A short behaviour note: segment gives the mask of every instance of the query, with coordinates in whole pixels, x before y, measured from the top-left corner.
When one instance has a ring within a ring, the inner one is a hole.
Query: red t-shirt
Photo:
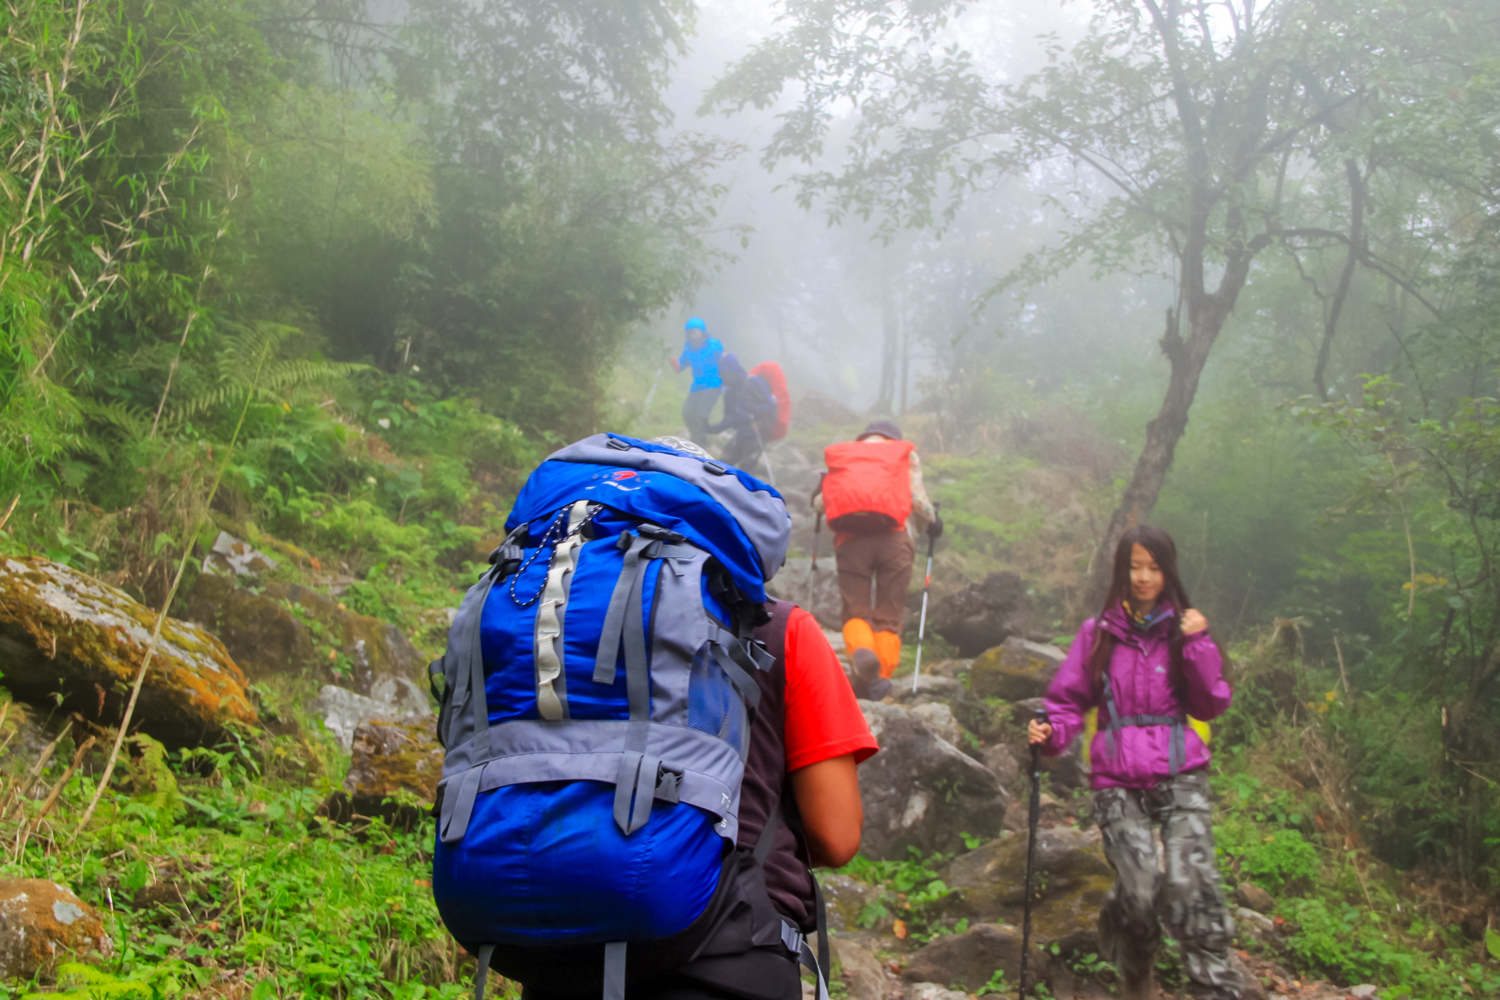
[[[811,614],[796,607],[788,617],[785,638],[786,685],[784,729],[786,770],[790,772],[823,761],[853,753],[857,764],[878,751],[878,744],[869,729],[839,660],[823,631]]]

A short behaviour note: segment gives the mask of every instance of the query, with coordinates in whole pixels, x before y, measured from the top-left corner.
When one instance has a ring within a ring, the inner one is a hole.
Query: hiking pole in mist
[[[661,376],[666,364],[666,358],[670,350],[669,345],[663,348],[663,358],[659,365],[643,405],[642,416],[644,418],[648,416],[659,382]]]
[[[1033,897],[1033,883],[1037,849],[1036,842],[1040,811],[1040,765],[1041,743],[1030,745],[1031,782],[1029,803],[1027,855],[1025,881],[1025,897],[1023,911],[1023,933],[1018,1000],[1026,1000],[1027,986],[1026,982]],[[1044,709],[1037,709],[1033,720],[1044,724],[1049,720]]]
[[[925,634],[925,619],[927,611],[933,556],[936,538],[929,534],[929,541],[920,620],[919,627],[919,636],[913,676],[913,695],[917,693],[921,668],[922,646]],[[940,503],[934,503],[934,516],[940,509]]]
[[[809,577],[808,594],[805,609],[811,614],[815,590],[815,586],[820,532],[823,518],[823,513],[820,509],[816,514],[811,565]],[[826,476],[825,472],[820,478],[818,486],[814,491],[809,502],[821,492],[823,480]]]
[[[773,469],[758,427],[758,422],[752,421],[752,427],[754,431],[760,451],[760,456],[766,468],[768,475],[770,484],[773,488],[777,488]]]

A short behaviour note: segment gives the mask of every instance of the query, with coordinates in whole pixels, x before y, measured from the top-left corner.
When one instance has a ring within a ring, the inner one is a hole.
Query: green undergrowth
[[[431,823],[406,833],[374,819],[343,827],[318,818],[318,807],[338,785],[303,741],[263,738],[216,750],[166,756],[159,745],[146,740],[87,830],[74,830],[94,782],[75,776],[66,785],[59,805],[17,856],[8,852],[0,870],[6,876],[51,879],[64,884],[97,909],[114,944],[114,955],[96,965],[62,964],[55,986],[11,983],[3,989],[10,996],[54,991],[104,1000],[223,996],[235,1000],[264,1000],[300,998],[421,1000],[466,995],[474,966],[449,938],[437,915],[430,887]],[[516,992],[498,982],[495,996]]]
[[[1460,925],[1451,908],[1413,891],[1416,885],[1440,881],[1437,871],[1404,872],[1379,861],[1367,842],[1395,818],[1383,815],[1391,748],[1403,745],[1399,716],[1380,694],[1350,696],[1327,671],[1302,670],[1295,683],[1280,685],[1249,650],[1251,676],[1261,667],[1258,683],[1241,685],[1238,703],[1216,728],[1214,773],[1216,846],[1227,891],[1246,881],[1270,892],[1274,900],[1275,947],[1255,946],[1301,976],[1348,985],[1379,984],[1382,997],[1424,1000],[1500,995],[1500,934]],[[1428,793],[1414,784],[1404,794],[1416,799]],[[1441,809],[1431,811],[1434,826],[1441,821]]]

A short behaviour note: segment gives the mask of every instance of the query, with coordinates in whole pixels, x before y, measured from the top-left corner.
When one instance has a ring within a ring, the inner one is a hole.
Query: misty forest
[[[446,931],[433,901],[434,803],[442,761],[428,674],[526,479],[551,452],[591,434],[686,437],[691,374],[677,364],[692,317],[746,368],[779,365],[790,424],[738,461],[786,500],[791,553],[766,590],[810,610],[844,651],[832,535],[813,506],[827,447],[884,418],[912,442],[946,530],[931,548],[920,534],[891,694],[858,703],[885,749],[859,768],[865,812],[860,854],[820,877],[833,939],[832,996],[852,1000],[1107,997],[1123,991],[1094,926],[1115,875],[1102,852],[1084,751],[1045,758],[1037,828],[1025,726],[1083,621],[1100,613],[1117,543],[1137,523],[1171,532],[1182,584],[1221,648],[1234,704],[1208,725],[1214,849],[1246,998],[1500,997],[1500,4],[1466,0],[8,0],[0,19],[0,991],[116,1000],[443,1000],[471,995],[477,963]],[[1169,938],[1155,957],[1160,996],[1194,996],[1184,953]],[[489,996],[520,997],[521,985],[495,974]],[[1023,888],[1028,846],[1037,846],[1035,886]]]

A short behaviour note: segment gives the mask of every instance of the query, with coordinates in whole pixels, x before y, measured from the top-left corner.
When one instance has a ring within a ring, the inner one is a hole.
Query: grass
[[[466,994],[473,966],[441,927],[430,890],[431,823],[405,834],[376,820],[348,828],[317,818],[318,805],[338,786],[321,761],[329,750],[315,739],[258,738],[204,753],[166,759],[149,751],[130,762],[123,793],[110,797],[90,828],[75,835],[76,814],[93,790],[91,778],[73,777],[61,795],[61,808],[46,819],[18,855],[9,853],[0,875],[60,881],[99,911],[116,952],[95,969],[75,964],[59,967],[58,990],[102,999],[224,996],[254,1000],[306,998],[420,1000]],[[40,984],[13,984],[6,994],[35,992]]]

